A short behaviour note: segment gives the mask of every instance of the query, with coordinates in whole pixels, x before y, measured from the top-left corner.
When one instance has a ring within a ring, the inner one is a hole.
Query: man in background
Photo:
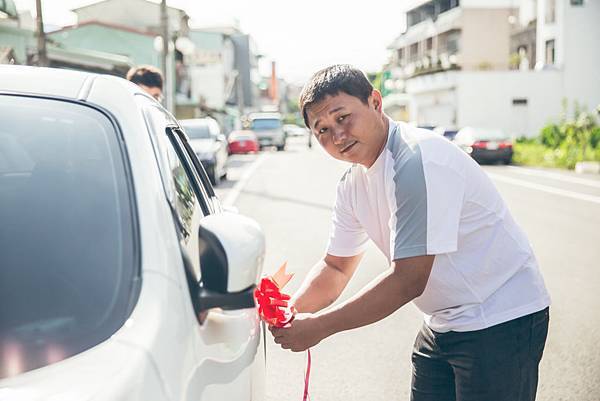
[[[155,67],[147,65],[136,67],[132,67],[128,72],[126,78],[139,86],[146,92],[160,102],[162,100],[163,78],[161,71]]]

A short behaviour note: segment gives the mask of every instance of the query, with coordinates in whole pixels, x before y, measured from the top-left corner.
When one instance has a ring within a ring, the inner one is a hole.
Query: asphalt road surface
[[[533,245],[552,298],[550,333],[541,367],[538,401],[576,400],[581,401],[599,401],[600,395],[600,176],[583,176],[568,172],[505,166],[485,166],[519,224],[523,227]],[[223,201],[258,221],[264,229],[268,241],[264,273],[272,273],[285,261],[296,276],[285,290],[293,293],[306,273],[325,251],[336,184],[345,169],[345,165],[328,157],[318,146],[308,150],[305,138],[294,138],[285,152],[266,151],[256,155],[235,156],[230,159],[230,179],[216,190]],[[411,303],[384,320],[370,326],[336,335],[323,341],[312,350],[313,364],[310,386],[311,400],[407,400],[409,396],[411,347],[422,320],[420,313]],[[268,401],[301,400],[306,354],[282,350],[268,339],[267,377]],[[382,254],[372,245],[341,299],[347,298],[388,267]]]

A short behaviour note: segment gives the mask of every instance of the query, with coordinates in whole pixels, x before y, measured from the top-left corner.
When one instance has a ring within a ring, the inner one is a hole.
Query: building
[[[600,47],[598,42],[600,38],[600,1],[594,0],[537,0],[536,70],[558,70],[561,75],[561,97],[565,98],[569,103],[577,102],[589,110],[595,109],[600,103]]]
[[[600,3],[592,0],[493,0],[447,0],[419,1],[409,1],[406,13],[406,30],[389,47],[391,52],[390,63],[386,67],[392,80],[391,86],[409,97],[398,97],[408,109],[409,119],[419,124],[452,127],[470,126],[499,128],[514,136],[535,136],[544,125],[560,115],[563,99],[580,102],[591,109],[600,102],[600,80],[594,78],[593,67],[598,65],[600,50],[593,42],[600,34],[596,21],[600,18]]]
[[[36,65],[38,55],[37,42],[30,12],[26,12],[18,14],[11,0],[0,2],[0,63]],[[133,63],[128,57],[99,50],[86,49],[71,47],[65,47],[49,40],[46,46],[48,67],[75,69],[121,76],[126,73]]]
[[[143,0],[105,0],[73,9],[72,11],[76,14],[78,22],[94,21],[121,26],[125,26],[156,35],[160,35],[161,31],[160,24],[161,20],[160,7],[160,3]],[[180,32],[187,35],[187,30],[189,17],[185,11],[180,9],[169,6],[167,9],[168,23],[170,32]]]

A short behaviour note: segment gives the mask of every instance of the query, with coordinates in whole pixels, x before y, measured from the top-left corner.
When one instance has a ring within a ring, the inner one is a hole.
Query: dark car
[[[497,129],[490,129],[466,127],[460,130],[454,138],[454,142],[462,149],[469,154],[479,163],[495,163],[500,162],[506,164],[511,164],[513,153],[513,146],[511,138],[501,130]]]
[[[213,185],[218,185],[222,179],[227,178],[227,161],[228,155],[227,142],[225,137],[222,133],[217,121],[209,117],[204,118],[180,120],[180,124],[184,129],[189,138],[190,143],[197,157],[201,162],[208,174]]]

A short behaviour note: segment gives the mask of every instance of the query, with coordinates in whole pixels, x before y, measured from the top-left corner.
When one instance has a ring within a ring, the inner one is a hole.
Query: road
[[[527,233],[533,245],[553,300],[549,338],[541,367],[538,401],[576,400],[581,401],[600,401],[600,220],[600,177],[576,175],[572,173],[507,166],[485,166],[518,222]],[[331,159],[317,146],[309,150],[301,138],[295,138],[286,152],[267,152],[232,159],[231,180],[216,190],[220,197],[260,223],[265,231],[267,242],[265,272],[270,273],[285,261],[296,276],[286,289],[293,293],[312,264],[323,254],[328,237],[331,208],[335,198],[335,185],[345,169],[344,164]],[[313,366],[310,387],[313,400],[407,400],[409,396],[411,347],[422,318],[415,306],[408,305],[389,317],[371,326],[339,334],[324,341],[313,349]],[[268,341],[268,401],[301,399],[306,354],[285,351]],[[343,295],[342,300],[354,293],[387,267],[385,259],[373,245]]]

